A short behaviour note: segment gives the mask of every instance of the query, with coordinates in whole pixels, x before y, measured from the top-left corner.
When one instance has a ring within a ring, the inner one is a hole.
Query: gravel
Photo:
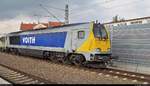
[[[85,71],[81,69],[76,68],[72,68],[68,66],[59,64],[56,64],[39,59],[28,58],[21,56],[17,56],[4,53],[0,53],[0,64],[6,65],[24,72],[37,76],[43,78],[52,82],[55,82],[59,84],[136,84],[140,82],[130,82],[133,80],[123,80],[123,78],[114,78],[114,76],[107,76],[103,74],[98,74],[95,72]]]

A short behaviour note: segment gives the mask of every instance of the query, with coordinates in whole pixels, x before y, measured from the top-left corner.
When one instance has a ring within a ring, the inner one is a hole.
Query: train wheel
[[[12,48],[11,50],[11,54],[16,55],[17,52],[16,49]]]
[[[72,63],[76,65],[76,66],[80,66],[84,64],[83,63],[85,62],[85,60],[84,56],[80,55],[72,55],[71,58]]]
[[[52,55],[49,59],[53,62],[58,62],[57,57],[53,56]]]
[[[19,53],[18,49],[14,49],[14,51],[15,55],[19,55]]]
[[[65,64],[71,64],[70,60],[66,57],[67,58],[63,58],[62,63]]]
[[[49,52],[43,52],[43,58],[46,59],[49,57]]]

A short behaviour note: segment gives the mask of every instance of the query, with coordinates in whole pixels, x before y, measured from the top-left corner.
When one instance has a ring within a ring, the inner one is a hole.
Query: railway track
[[[143,74],[132,72],[121,70],[116,69],[112,68],[107,68],[103,70],[102,73],[106,74],[106,76],[112,75],[113,77],[114,75],[114,79],[115,78],[119,77],[123,79],[121,80],[125,80],[129,79],[133,81],[131,82],[144,82],[141,84],[150,84],[150,75]],[[102,74],[99,72],[101,70],[94,70],[100,73],[98,74]]]
[[[21,71],[14,69],[4,65],[0,64],[0,77],[1,77],[5,80],[11,83],[12,84],[57,84],[52,82],[51,82],[36,76],[31,75]]]
[[[150,75],[138,73],[127,71],[116,69],[110,67],[103,69],[92,68],[90,67],[91,68],[83,66],[79,67],[81,66],[75,66],[66,64],[62,64],[69,67],[72,67],[74,69],[80,69],[84,71],[90,71],[92,73],[97,73],[99,76],[104,75],[104,76],[110,78],[108,77],[113,77],[115,80],[115,78],[119,78],[123,80],[123,81],[127,80],[131,80],[131,83],[136,83],[140,82],[142,84],[150,84]],[[62,65],[61,63],[53,63],[55,64]]]
[[[126,80],[131,80],[131,83],[134,82],[132,83],[141,82],[141,84],[150,84],[150,75],[143,74],[132,72],[120,70],[111,68],[101,69],[97,69],[89,68],[91,69],[83,68],[85,72],[86,71],[90,71],[94,73],[96,73],[101,76],[102,75],[106,76],[107,77],[113,77],[115,80],[115,78],[119,78],[125,81]]]
[[[131,83],[136,83],[140,82],[142,84],[150,84],[150,75],[138,73],[127,71],[116,69],[115,69],[111,67],[105,68],[106,69],[102,68],[104,69],[93,68],[84,66],[76,66],[68,64],[64,64],[56,62],[52,62],[53,64],[64,65],[68,67],[70,67],[74,69],[79,69],[85,71],[90,71],[92,73],[97,73],[99,76],[104,75],[104,76],[110,78],[108,77],[113,77],[115,80],[115,78],[119,78],[123,80],[123,81],[127,80],[131,80]],[[46,62],[48,62],[47,60]]]
[[[126,71],[112,68],[111,67],[103,69],[91,68],[92,67],[80,66],[76,66],[68,64],[63,64],[59,62],[50,62],[47,60],[42,60],[48,63],[56,64],[58,65],[62,65],[73,68],[73,69],[77,69],[85,71],[90,71],[92,73],[98,73],[96,74],[100,76],[102,75],[108,77],[113,77],[115,80],[115,78],[119,78],[125,81],[126,80],[131,80],[131,83],[135,83],[140,82],[142,84],[150,84],[150,75],[137,73],[133,72]],[[26,58],[31,58],[35,60],[39,60],[40,59],[29,57]],[[0,76],[1,74],[1,70],[0,71]],[[25,57],[27,56],[23,56],[21,57]],[[34,79],[38,79],[37,77]],[[10,69],[7,67],[6,67],[6,68]],[[42,82],[43,80],[40,81]],[[1,68],[1,64],[0,67]],[[37,80],[39,81],[41,80]],[[39,83],[41,82],[39,82],[37,82]],[[9,79],[8,80],[9,82]]]

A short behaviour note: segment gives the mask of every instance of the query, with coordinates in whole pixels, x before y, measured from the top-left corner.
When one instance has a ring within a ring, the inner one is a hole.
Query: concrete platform
[[[124,70],[134,72],[146,74],[150,74],[150,65],[146,65],[133,63],[129,62],[119,61],[113,61],[113,68]]]
[[[0,84],[12,84],[10,83],[5,80],[1,78],[0,79]]]

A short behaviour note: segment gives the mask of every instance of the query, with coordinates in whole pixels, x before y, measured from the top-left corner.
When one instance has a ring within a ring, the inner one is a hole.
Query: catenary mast
[[[65,6],[65,24],[69,24],[69,0],[67,0],[67,4]]]

